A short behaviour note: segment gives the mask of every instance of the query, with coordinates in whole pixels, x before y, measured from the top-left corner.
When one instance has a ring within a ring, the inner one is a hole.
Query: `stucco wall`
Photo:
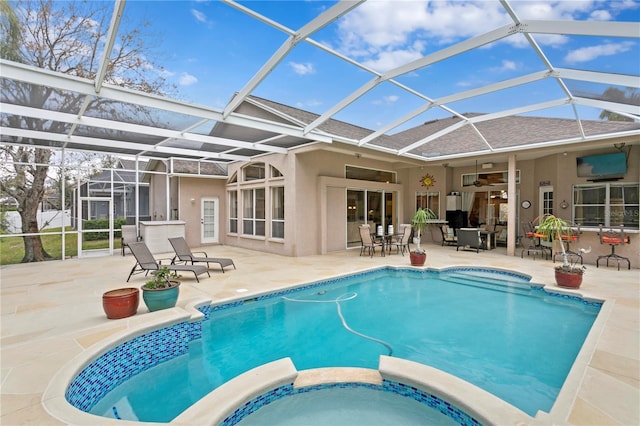
[[[344,249],[346,232],[346,192],[348,188],[374,190],[397,191],[398,223],[409,223],[415,210],[415,192],[435,191],[440,193],[439,216],[444,218],[446,208],[445,196],[453,191],[483,192],[507,189],[507,185],[476,187],[461,187],[461,174],[475,174],[475,165],[460,167],[437,165],[410,166],[397,160],[394,156],[374,155],[349,153],[320,145],[294,150],[288,155],[272,154],[261,156],[255,160],[277,167],[284,174],[283,178],[252,182],[241,182],[227,186],[227,180],[184,177],[179,178],[179,218],[187,223],[187,240],[191,246],[200,246],[200,198],[205,197],[219,197],[220,243],[291,256],[304,256]],[[541,183],[553,185],[557,214],[570,220],[572,209],[560,210],[559,202],[565,200],[572,205],[572,184],[577,183],[588,183],[587,179],[576,177],[576,157],[611,152],[612,147],[572,152],[552,154],[532,160],[522,160],[516,155],[516,167],[520,172],[521,181],[517,187],[521,201],[530,200],[532,205],[528,210],[516,205],[518,216],[518,231],[522,222],[534,220],[539,214],[539,192]],[[269,190],[271,186],[285,186],[285,240],[228,234],[227,188],[232,187],[238,190],[240,199],[242,189],[266,185],[266,227],[271,219]],[[344,179],[345,165],[396,172],[398,184]],[[164,213],[166,202],[163,176],[152,177],[154,184],[152,211]],[[640,146],[633,146],[628,162],[629,170],[623,181],[640,182]],[[486,156],[479,164],[479,171],[489,171],[480,167],[483,162],[494,162],[491,171],[508,170],[507,162],[495,162]],[[421,185],[421,179],[427,172],[435,178],[435,185],[427,189]],[[230,164],[229,174],[242,173],[241,169],[245,164]],[[625,247],[624,251],[634,249]]]
[[[227,223],[226,180],[217,178],[197,178],[180,176],[174,178],[178,184],[178,219],[185,222],[185,238],[190,247],[198,247],[202,245],[201,236],[201,202],[203,198],[217,198],[219,210],[218,223],[218,232],[219,244],[224,244],[226,235]]]

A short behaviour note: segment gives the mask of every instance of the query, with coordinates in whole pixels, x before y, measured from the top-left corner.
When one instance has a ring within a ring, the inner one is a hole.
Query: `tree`
[[[624,91],[614,87],[608,87],[603,93],[602,98],[603,100],[635,105],[640,105],[640,94],[635,88],[626,88]],[[598,117],[601,119],[611,121],[635,121],[630,117],[626,116],[607,110],[603,110]]]
[[[95,79],[98,69],[101,50],[108,31],[109,19],[111,15],[110,4],[102,2],[61,2],[50,0],[22,0],[13,4],[12,14],[20,21],[16,29],[14,18],[0,20],[0,39],[6,40],[1,46],[3,58],[87,79]],[[12,174],[0,176],[0,191],[17,199],[24,233],[38,233],[37,210],[45,192],[45,182],[48,177],[52,151],[44,148],[34,148],[35,142],[28,138],[12,138],[8,145],[0,145],[0,151],[13,167]],[[166,94],[175,89],[167,84],[160,68],[153,62],[153,53],[143,42],[144,35],[142,31],[148,27],[148,23],[130,25],[123,19],[119,36],[110,55],[104,82],[149,93]],[[83,96],[77,96],[48,87],[8,80],[3,82],[2,95],[7,103],[28,106],[32,108],[77,113],[87,99]],[[96,116],[108,116],[114,120],[149,115],[143,108],[115,103],[93,96],[89,101],[86,111]],[[68,124],[7,114],[2,116],[2,124],[11,127],[47,132],[68,133]],[[23,236],[25,252],[22,262],[42,261],[49,258],[38,235]],[[88,134],[89,130],[80,126],[75,131],[76,135]],[[2,11],[11,10],[7,1],[1,1]]]

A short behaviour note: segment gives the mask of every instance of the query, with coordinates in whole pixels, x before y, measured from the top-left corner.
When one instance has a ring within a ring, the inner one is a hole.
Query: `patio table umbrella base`
[[[139,303],[139,290],[136,288],[121,288],[105,292],[102,297],[103,309],[108,319],[119,319],[129,317],[136,314]]]

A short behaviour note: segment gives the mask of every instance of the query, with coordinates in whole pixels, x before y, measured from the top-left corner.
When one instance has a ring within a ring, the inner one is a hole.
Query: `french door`
[[[219,243],[219,203],[218,198],[201,198],[201,243],[206,244]]]

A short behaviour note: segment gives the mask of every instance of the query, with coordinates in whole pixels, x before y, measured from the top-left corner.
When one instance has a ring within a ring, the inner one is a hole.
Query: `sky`
[[[299,43],[258,86],[252,94],[320,114],[375,77],[369,70],[381,73],[513,22],[499,1],[490,0],[476,1],[389,1],[375,0],[366,2],[311,36],[312,40],[363,65],[365,70],[305,42]],[[239,3],[279,25],[279,29],[219,1],[148,1],[128,0],[121,32],[137,22],[149,21],[149,42],[160,59],[163,75],[178,87],[178,97],[186,101],[222,109],[233,95],[242,89],[286,40],[289,35],[280,29],[296,31],[337,2],[321,1],[248,1]],[[398,85],[387,83],[381,84],[338,113],[335,118],[371,129],[387,124],[424,104],[426,100],[410,92],[416,91],[431,99],[544,70],[544,63],[521,34],[517,34],[396,78]],[[534,39],[554,67],[639,75],[640,63],[639,39],[534,34]],[[627,0],[607,1],[518,1],[509,2],[520,20],[574,20],[639,22],[640,2]],[[553,79],[448,105],[458,112],[495,112],[528,104],[554,100],[567,96]],[[405,125],[451,116],[449,112],[436,107]],[[606,86],[570,80],[569,89],[601,93]],[[573,110],[567,106],[528,114],[543,116],[573,116]],[[596,119],[601,110],[579,107],[581,118]]]

